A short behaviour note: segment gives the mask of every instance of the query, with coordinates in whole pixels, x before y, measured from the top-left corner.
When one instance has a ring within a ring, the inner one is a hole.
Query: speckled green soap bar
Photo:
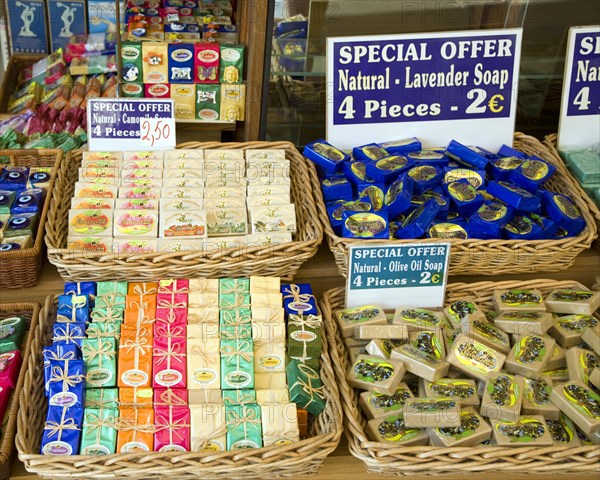
[[[577,179],[583,184],[600,183],[600,157],[598,154],[591,152],[578,152],[569,155],[567,162],[571,170]]]

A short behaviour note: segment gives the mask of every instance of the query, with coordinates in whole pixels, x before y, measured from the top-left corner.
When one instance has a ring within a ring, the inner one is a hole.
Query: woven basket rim
[[[119,453],[103,456],[74,455],[70,456],[50,456],[26,452],[26,440],[31,422],[25,416],[25,408],[29,403],[28,393],[32,391],[35,374],[42,376],[41,370],[36,371],[43,344],[43,329],[53,321],[49,318],[57,303],[58,295],[49,295],[39,312],[37,325],[32,337],[32,352],[29,358],[29,366],[19,400],[22,407],[19,411],[15,443],[21,460],[29,471],[34,472],[43,477],[69,477],[104,478],[125,475],[129,478],[147,477],[155,473],[149,464],[153,461],[163,464],[167,462],[181,473],[182,468],[188,467],[185,473],[195,472],[202,479],[198,466],[190,465],[190,461],[206,462],[210,459],[211,465],[202,465],[206,471],[214,470],[222,474],[230,468],[247,468],[253,472],[257,466],[246,459],[260,457],[265,465],[266,473],[271,473],[269,469],[283,468],[281,475],[294,468],[303,468],[313,461],[322,462],[338,445],[343,431],[342,422],[342,412],[337,385],[327,343],[323,341],[323,350],[320,363],[321,367],[321,377],[328,393],[325,411],[313,421],[320,421],[321,416],[333,417],[334,422],[319,422],[329,430],[293,444],[214,453],[186,452],[171,452]],[[135,462],[140,471],[132,475],[131,466],[123,467],[121,472],[114,466],[123,462]],[[89,469],[81,473],[72,473],[83,464]],[[59,469],[48,470],[55,462],[59,465]],[[216,461],[222,461],[220,465],[212,465]],[[301,474],[301,469],[295,474]]]
[[[19,397],[25,380],[32,341],[33,343],[35,329],[41,307],[39,303],[33,302],[19,302],[15,303],[0,303],[0,315],[4,315],[5,312],[16,313],[31,315],[27,331],[21,347],[22,358],[22,362],[16,386],[12,394],[12,398],[4,416],[8,415],[8,420],[6,424],[0,445],[0,467],[11,460],[15,444],[14,440],[16,434],[17,418],[19,407]]]
[[[580,459],[596,458],[596,463],[583,463],[575,459],[576,465],[568,464],[575,471],[597,470],[600,459],[600,450],[597,445],[574,447],[562,446],[540,447],[508,447],[490,446],[472,447],[396,446],[369,440],[361,423],[363,415],[358,403],[354,401],[354,389],[348,385],[346,378],[347,358],[341,334],[332,315],[334,306],[341,302],[344,303],[345,287],[338,287],[324,292],[320,305],[327,334],[332,362],[336,371],[344,417],[345,432],[348,442],[350,453],[364,463],[367,469],[381,473],[393,475],[413,474],[436,475],[471,471],[480,473],[501,467],[505,471],[524,473],[545,470],[544,466],[538,463],[544,461],[544,455],[557,461],[563,458],[573,462],[573,457]],[[450,283],[445,294],[456,292],[466,296],[478,291],[490,294],[493,289],[526,288],[586,288],[577,281],[558,281],[547,279],[519,281],[512,280],[499,282],[485,281],[473,283]],[[425,466],[427,459],[431,459],[430,470],[422,470],[428,467],[415,467],[412,463],[422,461]],[[537,463],[533,466],[522,461],[528,459],[534,459]],[[560,464],[552,464],[547,460],[551,469],[560,469]],[[473,467],[460,461],[474,461]],[[516,463],[510,464],[505,458],[513,458]],[[478,464],[480,459],[487,460],[482,464]]]
[[[159,267],[165,260],[187,262],[191,256],[195,261],[210,260],[222,260],[226,256],[234,256],[237,260],[251,258],[255,261],[266,261],[277,256],[287,256],[292,252],[309,258],[315,253],[323,238],[322,224],[317,220],[315,200],[311,189],[307,188],[303,193],[304,197],[291,199],[298,209],[301,205],[308,213],[301,225],[298,221],[297,239],[289,243],[266,246],[246,246],[208,251],[161,252],[146,254],[130,254],[98,253],[69,250],[58,245],[58,240],[47,231],[45,237],[49,260],[60,268],[68,260],[69,264],[79,262],[92,268],[97,265],[104,267],[112,263],[150,268]],[[201,149],[239,149],[272,148],[285,149],[287,158],[294,157],[302,175],[310,178],[310,171],[306,161],[291,142],[283,141],[281,142],[188,142],[176,145],[178,149]],[[61,178],[53,190],[49,217],[55,224],[58,216],[57,210],[67,179]],[[64,163],[63,174],[71,160],[83,150],[73,150]]]
[[[495,248],[505,253],[519,251],[519,250],[539,252],[546,248],[561,249],[565,252],[573,248],[589,248],[592,242],[598,235],[598,228],[593,216],[594,212],[590,207],[589,202],[582,200],[576,196],[573,197],[586,223],[586,227],[577,237],[570,237],[558,240],[513,240],[495,239],[491,240],[471,239],[442,239],[451,243],[451,246],[461,247],[467,250],[474,248]],[[318,211],[319,219],[329,246],[336,256],[339,272],[343,275],[347,265],[340,265],[341,261],[337,256],[344,257],[347,264],[347,254],[345,250],[349,245],[365,243],[365,239],[340,237],[332,230],[319,182],[315,181],[312,185]],[[529,142],[544,149],[545,159],[557,167],[556,177],[578,193],[580,188],[577,183],[573,184],[572,178],[562,163],[556,159],[549,149],[536,139],[523,133],[515,132],[515,139],[524,142]],[[383,239],[371,239],[366,241],[370,244],[403,245],[417,240]],[[441,239],[431,238],[418,239],[418,242],[431,243],[439,243]],[[313,162],[309,162],[309,167],[313,173],[313,178],[317,177],[316,168]]]

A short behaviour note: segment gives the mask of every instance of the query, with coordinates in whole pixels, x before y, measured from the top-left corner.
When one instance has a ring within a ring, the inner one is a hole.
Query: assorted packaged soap
[[[22,316],[9,316],[0,318],[0,421],[4,418],[11,396],[13,389],[16,387],[22,363],[21,352],[21,348],[28,330],[27,320]]]
[[[400,239],[435,238],[528,240],[558,239],[580,235],[586,224],[573,198],[546,189],[556,170],[554,165],[534,155],[528,155],[504,144],[496,154],[481,148],[465,146],[454,140],[444,148],[424,148],[416,137],[395,142],[374,143],[356,147],[347,153],[323,140],[318,140],[305,146],[304,155],[316,164],[320,175],[321,187],[332,229],[337,236],[367,239],[395,238]]]
[[[270,149],[243,150],[227,149],[220,150],[182,149],[178,150],[146,152],[83,152],[82,162],[69,213],[68,248],[106,253],[137,254],[157,252],[208,251],[245,246],[260,246],[291,242],[296,229],[296,211],[290,195],[290,161],[286,159],[284,150]]]
[[[49,403],[40,452],[49,455],[105,455],[116,453],[181,451],[214,452],[292,443],[307,435],[308,412],[317,416],[325,407],[325,394],[319,371],[322,333],[320,317],[309,285],[281,285],[278,277],[253,277],[248,278],[196,279],[168,279],[157,282],[128,282],[115,281],[66,283],[64,293],[58,297],[56,320],[52,327],[52,344],[43,349],[44,389]],[[0,326],[8,333],[0,344],[16,359],[6,362],[3,387],[15,384],[14,368],[20,358],[12,349],[23,335],[23,319],[5,319]]]
[[[48,189],[50,185],[52,169],[44,167],[31,167],[7,165],[0,165],[0,252],[29,248],[33,245]]]
[[[359,403],[367,422],[365,429],[370,440],[397,446],[432,445],[445,447],[491,445],[516,447],[530,445],[540,446],[598,444],[600,427],[600,321],[597,316],[599,293],[581,288],[558,288],[544,296],[540,290],[523,288],[493,291],[494,312],[485,310],[474,297],[454,298],[442,310],[399,306],[393,314],[386,314],[381,306],[372,304],[333,311],[333,315],[348,351],[349,364],[346,379],[349,385],[360,390]]]

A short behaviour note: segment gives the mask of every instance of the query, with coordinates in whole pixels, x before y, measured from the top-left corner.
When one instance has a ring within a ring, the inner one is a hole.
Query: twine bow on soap
[[[302,331],[305,331],[305,327],[315,330],[320,328],[322,323],[322,317],[317,315],[309,314],[305,319],[302,315],[290,314],[288,318],[289,323],[301,327]]]
[[[75,351],[71,351],[63,353],[62,356],[56,353],[55,351],[51,350],[46,350],[44,353],[44,363],[48,362],[48,364],[50,360],[72,360],[76,359]]]
[[[158,289],[157,294],[185,294],[189,293],[189,289],[186,287],[178,287],[178,280],[174,279],[170,279],[166,280],[160,280]]]
[[[99,339],[97,340],[105,339],[109,339],[111,338],[117,340],[120,335],[116,331],[114,332],[107,331],[105,332],[93,324],[91,324],[86,331],[87,339]]]
[[[201,367],[205,367],[210,364],[210,363],[215,357],[214,352],[207,351],[210,349],[205,349],[199,345],[193,345],[190,350],[189,353],[195,357],[194,360],[198,359]]]
[[[53,342],[64,341],[67,343],[76,343],[76,340],[80,340],[86,338],[78,325],[74,330],[68,322],[62,326],[58,326],[58,324],[55,324],[55,329],[53,338]]]
[[[66,360],[64,369],[60,366],[56,366],[52,367],[51,372],[51,376],[48,382],[53,383],[62,382],[62,391],[64,392],[68,391],[69,387],[74,388],[85,379],[85,375],[78,374],[68,375],[68,370],[69,360]]]
[[[104,357],[113,358],[116,356],[116,352],[113,347],[110,341],[106,341],[98,340],[98,346],[94,347],[93,345],[87,344],[82,347],[82,352],[86,361],[86,365],[92,363],[98,356],[98,367],[101,369]]]
[[[282,440],[289,441],[291,444],[292,440],[291,439],[299,436],[299,431],[295,426],[290,424],[284,420],[284,428],[282,429],[263,432],[263,440],[264,446],[269,446],[278,442]]]
[[[118,408],[118,402],[116,398],[110,398],[104,399],[104,395],[105,389],[100,388],[95,390],[99,390],[100,397],[97,399],[89,400],[89,394],[86,400],[86,408],[102,409],[107,408]]]
[[[157,288],[153,287],[149,287],[147,283],[140,283],[135,285],[133,289],[133,293],[141,297],[145,296],[146,295],[155,295],[157,292]]]
[[[71,322],[77,322],[77,311],[82,309],[87,306],[87,299],[85,296],[75,295],[70,296],[71,303],[69,307],[70,309],[70,318],[66,316],[61,314],[61,317],[67,318]]]
[[[164,424],[158,425],[155,426],[155,434],[166,429],[169,433],[169,445],[173,445],[173,435],[176,434],[178,438],[178,442],[183,442],[185,439],[185,432],[176,432],[179,430],[187,428],[190,428],[190,424],[186,422],[184,418],[177,420],[173,420],[172,415],[172,410],[170,407],[169,412],[169,421]]]
[[[124,307],[125,303],[125,296],[115,291],[115,292],[108,293],[96,299],[96,308],[105,308],[120,307]]]
[[[189,404],[185,400],[173,393],[173,389],[168,389],[160,394],[159,399],[160,401],[155,403],[156,406],[186,406]]]
[[[220,286],[220,294],[244,294],[248,293],[248,290],[244,284],[244,283],[238,281],[234,279],[229,281],[234,283],[233,284],[224,286],[222,283]]]
[[[192,444],[196,446],[194,446],[194,451],[203,451],[210,441],[226,435],[227,431],[227,427],[225,423],[222,423],[218,428],[214,430],[203,435],[197,435],[191,438]],[[199,441],[199,445],[195,443]]]
[[[260,425],[261,423],[261,419],[256,417],[256,413],[253,409],[249,409],[244,405],[242,405],[242,415],[238,414],[235,410],[230,410],[228,413],[227,429],[237,430],[242,425],[244,429],[244,438],[247,439],[247,429],[249,424]]]
[[[140,336],[138,331],[135,339],[129,338],[125,342],[121,343],[120,348],[127,348],[126,353],[128,354],[134,351],[134,369],[137,370],[139,369],[139,358],[140,354],[144,355],[153,347],[149,343],[148,338],[144,336]]]
[[[228,398],[225,398],[225,404],[229,403],[231,405],[243,405],[247,404],[256,403],[256,400],[254,396],[246,392],[242,392],[241,390],[233,390],[232,393],[237,396],[232,403]]]
[[[80,430],[73,418],[69,418],[65,420],[65,416],[67,412],[67,408],[63,408],[60,422],[50,421],[46,421],[44,429],[48,431],[46,435],[48,439],[58,434],[56,441],[60,441],[62,437],[62,432],[66,430],[76,431]]]
[[[198,278],[196,279],[190,279],[190,293],[207,293],[206,290],[208,289],[209,283],[209,279],[205,278]],[[216,291],[212,292],[215,293],[219,293]]]
[[[176,309],[187,309],[188,307],[187,302],[175,302],[175,294],[171,294],[172,299],[168,300],[162,298],[158,300],[157,306],[158,308],[171,309],[169,310]]]
[[[304,409],[312,403],[316,401],[315,395],[318,399],[324,400],[325,398],[323,391],[324,386],[316,387],[312,385],[311,379],[314,380],[319,379],[319,376],[309,367],[303,364],[298,364],[298,369],[307,377],[308,383],[305,382],[302,378],[298,378],[297,381],[288,389],[291,391],[297,386],[301,386],[301,388],[306,394],[310,396],[310,401],[303,406]]]
[[[288,288],[284,288],[283,293],[285,294],[282,299],[291,299],[293,303],[307,303],[315,297],[311,294],[305,293],[301,293],[300,287],[296,284],[290,284]]]
[[[146,424],[138,425],[139,410],[141,410],[137,407],[132,409],[135,413],[135,417],[133,420],[128,417],[120,417],[116,420],[114,428],[119,431],[125,432],[129,431],[133,431],[132,441],[136,442],[138,433],[142,433],[153,434],[157,431],[153,424]]]
[[[119,307],[107,307],[102,309],[94,309],[91,314],[91,317],[94,322],[103,322],[101,323],[110,322],[122,322],[123,310]]]
[[[223,309],[228,309],[228,310],[241,308],[245,309],[250,308],[250,304],[245,303],[245,294],[235,293],[233,302],[227,298],[223,298],[220,306],[222,310]]]
[[[109,428],[115,428],[116,419],[113,415],[109,415],[105,417],[102,414],[98,415],[94,413],[87,412],[85,418],[84,427],[87,428],[90,434],[95,434],[96,436],[95,444],[100,444],[102,434],[102,430],[104,427]]]
[[[243,359],[247,362],[251,362],[254,355],[249,342],[245,340],[237,342],[236,348],[230,345],[226,345],[221,348],[221,354],[225,359],[227,361],[225,362],[231,364],[235,358],[236,364],[236,369],[240,371],[240,359]]]
[[[166,361],[166,370],[171,370],[171,363],[172,359],[176,360],[181,364],[186,355],[182,350],[182,345],[179,343],[172,344],[172,339],[173,338],[169,337],[167,343],[167,347],[163,349],[163,348],[155,346],[153,355],[157,360],[156,364],[160,366]]]

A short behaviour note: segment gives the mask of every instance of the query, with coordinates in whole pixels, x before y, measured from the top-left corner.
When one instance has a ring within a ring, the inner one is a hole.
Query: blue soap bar
[[[422,145],[418,138],[415,137],[411,138],[396,140],[381,143],[377,144],[391,154],[405,154],[409,152],[418,151],[422,149]]]
[[[84,409],[80,407],[71,407],[49,406],[48,409],[42,437],[40,453],[44,455],[79,455],[79,450],[84,413]]]
[[[390,155],[390,153],[376,143],[369,144],[353,148],[352,155],[354,160],[358,160],[370,162],[371,161],[375,161]]]
[[[387,187],[384,198],[384,204],[387,209],[389,218],[395,218],[399,215],[407,210],[411,207],[411,201],[413,189],[413,183],[409,176],[402,175]]]
[[[470,149],[489,160],[495,159],[499,157],[499,155],[481,147],[477,146],[469,146]]]
[[[39,171],[31,173],[30,172],[28,184],[33,188],[37,188],[38,183],[42,186],[46,185],[50,182],[51,178],[51,174],[45,171]]]
[[[432,189],[440,184],[444,174],[443,169],[430,165],[418,165],[408,170],[407,175],[413,180],[414,184],[413,191],[417,194]]]
[[[81,351],[78,345],[71,343],[59,343],[57,344],[53,344],[44,348],[43,351],[44,384],[46,396],[48,393],[48,383],[50,376],[50,360],[72,360],[81,359]]]
[[[370,202],[355,200],[344,201],[327,206],[327,210],[330,220],[331,225],[338,237],[342,235],[342,219],[344,211],[371,211],[372,207]]]
[[[514,214],[514,209],[500,202],[485,202],[477,211],[470,216],[468,220],[471,233],[474,237],[486,239],[501,239],[502,229],[512,218]]]
[[[463,145],[453,139],[448,145],[445,153],[459,163],[464,164],[473,168],[482,170],[486,168],[489,160],[480,153],[468,147]]]
[[[503,202],[518,210],[526,212],[534,212],[539,211],[541,204],[540,198],[517,186],[502,181],[498,182],[492,181],[488,183],[487,192],[496,197]]]
[[[53,340],[54,344],[67,345],[76,345],[81,348],[83,338],[84,340],[87,326],[86,322],[73,322],[69,323],[53,323]]]
[[[445,184],[443,186],[445,192],[459,214],[463,217],[467,217],[479,209],[480,206],[484,203],[484,199],[470,183],[466,180],[460,180]]]
[[[48,400],[49,406],[70,407],[83,407],[84,403],[85,375],[85,371],[84,360],[50,360],[50,373],[48,395]]]
[[[501,157],[514,157],[519,158],[525,161],[528,157],[526,154],[509,146],[505,145],[502,145],[500,149],[498,150],[497,154]]]
[[[343,162],[350,160],[349,156],[339,149],[328,143],[324,140],[317,140],[317,141],[307,144],[303,151],[304,156],[309,159],[329,173],[333,173],[341,171]]]
[[[29,175],[29,167],[9,166],[4,166],[4,169],[0,170],[0,189],[9,190],[22,190],[26,188]]]
[[[453,221],[442,221],[433,223],[429,228],[427,232],[427,237],[432,238],[446,239],[450,238],[459,239],[466,239],[470,238],[469,225],[465,220],[455,220]]]
[[[496,181],[508,181],[513,171],[520,167],[524,163],[523,159],[516,157],[501,157],[494,160],[491,160],[488,165],[488,170],[492,178]]]
[[[57,323],[66,322],[84,322],[89,321],[89,316],[90,306],[89,297],[86,295],[67,295],[63,294],[58,297]]]
[[[315,298],[310,284],[281,284],[280,289],[283,299],[283,305],[286,316],[290,314],[301,315],[318,314]]]
[[[388,185],[398,178],[403,173],[414,165],[414,161],[410,160],[406,157],[402,155],[391,155],[373,162],[366,163],[366,171],[368,175],[377,181]]]
[[[541,237],[543,239],[553,239],[556,234],[558,229],[558,225],[548,217],[540,215],[534,213],[530,213],[529,216],[542,230]]]
[[[357,195],[359,199],[363,201],[367,199],[372,206],[372,211],[379,211],[384,207],[385,187],[386,186],[379,184],[364,186],[360,184],[357,188]]]
[[[64,295],[86,295],[94,297],[96,296],[96,282],[90,281],[85,282],[65,282],[64,289]]]
[[[342,198],[352,197],[353,193],[352,185],[344,175],[335,175],[324,178],[321,183],[321,187],[324,199],[326,202]]]
[[[425,149],[425,150],[410,152],[406,154],[407,158],[415,162],[416,165],[430,165],[435,166],[440,168],[444,168],[449,165],[450,158],[443,153],[443,152],[436,149]]]
[[[440,189],[436,188],[431,190],[426,191],[420,194],[414,195],[412,198],[412,205],[416,207],[423,204],[430,199],[433,199],[437,202],[440,209],[438,214],[436,217],[437,220],[447,220],[450,207],[450,200],[443,193]]]
[[[389,239],[388,215],[386,211],[376,212],[361,212],[345,211],[343,214],[343,236],[347,238],[380,239]]]
[[[376,183],[376,181],[367,174],[367,164],[370,162],[358,161],[348,161],[343,163],[342,170],[346,177],[355,185],[362,183]]]
[[[443,180],[443,183],[451,183],[451,182],[463,179],[467,180],[475,189],[479,189],[485,187],[486,183],[486,179],[485,170],[477,170],[466,168],[458,168],[446,167]]]
[[[548,215],[559,227],[567,231],[569,236],[574,236],[579,234],[586,226],[585,222],[579,210],[570,197],[548,191],[544,191],[542,197],[542,201]]]
[[[176,43],[170,43],[168,46],[168,70],[169,82],[177,84],[188,83],[194,83],[194,47],[192,44]],[[167,28],[169,25],[165,25],[165,32]],[[200,27],[193,25],[196,29]]]
[[[34,213],[40,211],[43,205],[44,197],[44,190],[39,188],[31,188],[19,192],[11,208],[11,213],[15,214],[30,213]]]
[[[504,234],[504,238],[511,240],[538,240],[542,238],[542,228],[527,215],[517,214],[504,226],[503,232]]]
[[[433,221],[439,212],[439,207],[437,203],[434,199],[430,199],[425,203],[421,205],[411,212],[411,213],[402,223],[401,227],[396,232],[395,237],[401,239],[415,239],[423,237],[425,235]]]
[[[522,163],[519,167],[512,171],[509,180],[515,184],[531,192],[535,192],[539,187],[552,177],[556,170],[556,167],[549,163],[536,157],[531,157]]]

